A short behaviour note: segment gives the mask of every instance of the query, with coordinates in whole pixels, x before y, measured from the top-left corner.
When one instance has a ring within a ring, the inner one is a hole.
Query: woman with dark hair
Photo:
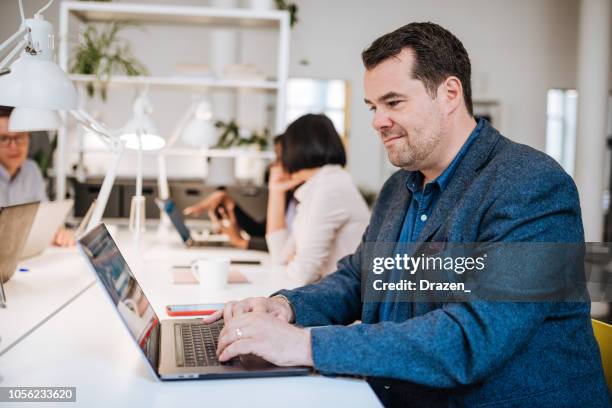
[[[301,117],[289,125],[281,140],[281,162],[271,168],[269,187],[266,239],[272,259],[278,263],[286,264],[289,276],[302,284],[314,282],[335,270],[335,264],[341,258],[353,252],[356,248],[369,220],[367,205],[354,184],[348,172],[343,169],[346,163],[346,156],[343,144],[330,119],[323,115],[309,114]],[[296,188],[294,196],[298,203],[290,231],[285,215],[286,192]]]

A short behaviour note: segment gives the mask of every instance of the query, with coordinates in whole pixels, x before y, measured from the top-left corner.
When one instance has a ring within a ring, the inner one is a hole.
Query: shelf
[[[157,87],[199,89],[208,89],[212,88],[219,89],[247,89],[272,92],[277,91],[279,87],[277,81],[243,80],[221,79],[196,77],[176,76],[163,77],[149,76],[121,76],[112,76],[108,81],[109,86],[128,86],[147,85]],[[72,74],[68,76],[74,83],[101,83],[105,82],[92,75],[82,75]]]
[[[178,148],[171,148],[164,151],[165,155],[169,157],[175,156],[194,157],[221,157],[234,158],[243,157],[272,160],[276,157],[273,151],[253,151],[237,149],[200,149]],[[96,148],[94,149],[85,149],[83,153],[106,154],[112,154],[112,152],[107,149]],[[154,155],[158,155],[161,151],[143,151],[143,155],[147,156]],[[138,152],[134,150],[124,150],[124,155],[134,155]],[[74,150],[69,153],[76,154],[80,152]]]
[[[193,6],[181,6],[149,4],[132,4],[110,3],[104,4],[92,2],[71,2],[61,2],[61,7],[67,9],[73,15],[83,22],[137,21],[146,23],[175,24],[185,25],[186,24],[225,27],[254,28],[270,28],[277,29],[283,20],[288,20],[289,16],[287,12],[275,10],[261,11],[246,9],[227,9]]]
[[[275,155],[273,151],[255,151],[236,149],[209,149],[197,150],[185,148],[172,148],[165,151],[166,156],[194,156],[217,157],[250,157],[264,159],[274,159]]]

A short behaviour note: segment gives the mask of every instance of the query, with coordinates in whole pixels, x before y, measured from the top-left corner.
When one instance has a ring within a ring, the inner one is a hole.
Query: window
[[[322,113],[329,117],[339,134],[344,140],[348,135],[347,122],[348,118],[347,109],[347,83],[343,80],[322,80],[302,78],[294,78],[288,80],[287,87],[287,100],[286,123],[289,124],[301,116],[310,113]]]
[[[550,89],[547,95],[547,121],[546,144],[546,153],[558,161],[568,174],[573,176],[574,172],[575,156],[576,130],[577,106],[577,92],[574,90]]]

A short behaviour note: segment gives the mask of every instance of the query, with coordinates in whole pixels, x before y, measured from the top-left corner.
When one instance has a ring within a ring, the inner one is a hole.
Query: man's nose
[[[391,119],[388,115],[383,112],[376,112],[374,115],[372,123],[373,128],[379,131],[388,128],[392,127],[393,123]]]

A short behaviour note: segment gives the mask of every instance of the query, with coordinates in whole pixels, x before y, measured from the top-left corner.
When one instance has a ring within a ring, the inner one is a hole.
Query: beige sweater
[[[315,175],[296,190],[294,196],[298,202],[291,232],[285,229],[275,231],[266,236],[269,251],[274,262],[287,265],[287,272],[291,278],[302,284],[314,282],[336,270],[336,262],[341,258],[354,252],[358,245],[369,220],[369,212],[366,204],[353,182],[349,173],[337,165],[325,165]]]

